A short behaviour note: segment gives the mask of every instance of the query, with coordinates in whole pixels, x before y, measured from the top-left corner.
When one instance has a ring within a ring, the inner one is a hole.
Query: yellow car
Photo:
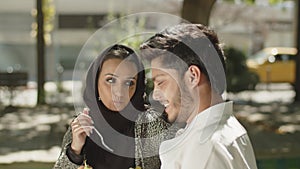
[[[247,59],[247,65],[250,70],[251,71],[256,72],[259,77],[259,81],[265,83],[280,83],[285,82],[293,84],[295,83],[295,77],[296,71],[295,73],[296,65],[296,58],[297,50],[296,48],[280,47],[269,47],[271,48],[266,48],[260,51]]]

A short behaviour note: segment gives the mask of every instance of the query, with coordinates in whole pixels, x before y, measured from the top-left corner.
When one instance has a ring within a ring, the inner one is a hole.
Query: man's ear
[[[193,86],[191,87],[197,87],[195,86],[199,85],[201,77],[201,72],[199,68],[195,65],[191,65],[190,67],[189,65],[187,76],[188,74],[188,79],[189,83]]]

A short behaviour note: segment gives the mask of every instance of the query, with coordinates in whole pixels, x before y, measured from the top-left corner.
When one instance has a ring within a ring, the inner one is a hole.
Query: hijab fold
[[[121,112],[113,111],[107,108],[98,98],[98,77],[103,64],[108,53],[118,47],[129,48],[121,45],[113,45],[100,54],[92,63],[89,68],[86,76],[84,93],[83,94],[83,99],[86,105],[90,110],[89,114],[93,120],[95,129],[99,132],[94,131],[87,140],[83,150],[87,157],[87,160],[90,165],[103,166],[99,168],[117,168],[119,169],[134,165],[134,154],[135,147],[134,130],[135,120],[140,112],[145,111],[143,98],[145,87],[145,77],[144,68],[137,55],[132,51],[129,57],[133,57],[137,64],[136,64],[138,72],[137,79],[136,90],[129,103]],[[107,146],[114,151],[112,153],[107,147]],[[99,150],[95,150],[95,146],[98,147]],[[99,156],[102,156],[101,160],[99,160]],[[102,136],[104,140],[100,140]]]

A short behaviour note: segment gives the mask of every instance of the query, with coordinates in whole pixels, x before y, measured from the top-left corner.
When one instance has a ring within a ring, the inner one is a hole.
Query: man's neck
[[[197,115],[210,107],[211,107],[217,104],[224,102],[222,98],[223,97],[218,94],[215,93],[208,95],[205,96],[207,97],[201,97],[201,96],[200,94],[200,98],[203,98],[199,100],[199,106],[198,110],[195,110],[189,117],[186,122],[187,124],[191,123],[195,116],[197,116]]]

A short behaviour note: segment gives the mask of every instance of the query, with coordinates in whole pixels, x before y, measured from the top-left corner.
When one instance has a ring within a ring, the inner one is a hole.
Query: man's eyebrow
[[[127,77],[127,79],[134,80],[136,80],[136,77]]]
[[[164,76],[163,74],[159,74],[151,78],[153,82],[154,81],[159,77]]]

